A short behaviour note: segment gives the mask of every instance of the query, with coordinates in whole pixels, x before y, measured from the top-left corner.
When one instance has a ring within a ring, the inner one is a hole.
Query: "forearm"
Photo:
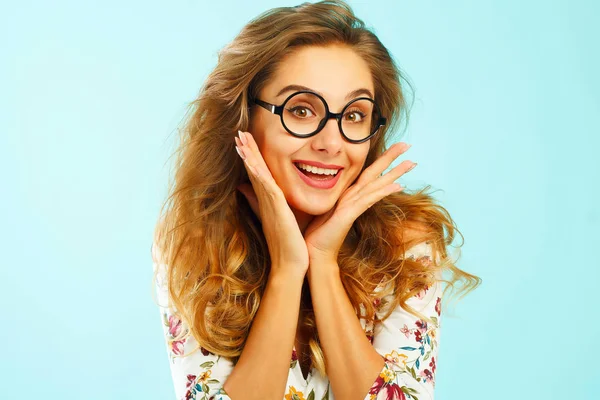
[[[335,397],[350,400],[354,399],[363,400],[382,369],[384,365],[384,359],[375,350],[365,334],[344,288],[339,275],[339,268],[337,264],[325,265],[316,261],[312,261],[308,273],[308,279],[319,337],[324,354],[328,377]]]
[[[226,381],[224,389],[232,400],[245,399],[272,399],[281,400],[284,395],[289,371],[291,356],[298,320],[300,302],[303,279],[298,276],[272,273],[269,277],[259,308],[256,314],[245,345],[239,360]]]

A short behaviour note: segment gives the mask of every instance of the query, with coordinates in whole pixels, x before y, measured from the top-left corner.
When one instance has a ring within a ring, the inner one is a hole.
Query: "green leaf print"
[[[410,366],[412,367],[408,368],[408,369],[413,377],[413,378],[417,379],[416,373],[415,372],[414,367]]]
[[[327,388],[327,389],[324,395],[321,400],[329,400],[330,386],[329,382]]]
[[[315,396],[314,389],[312,389],[307,398],[307,400],[314,400]]]
[[[418,392],[416,389],[407,387],[408,386],[403,386],[402,389],[402,391],[406,394],[410,396],[410,398],[415,399],[413,400],[418,400],[418,397],[415,395],[419,393]]]

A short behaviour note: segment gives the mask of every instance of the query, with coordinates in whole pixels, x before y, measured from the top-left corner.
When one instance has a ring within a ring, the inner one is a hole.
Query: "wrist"
[[[315,278],[319,279],[330,278],[339,278],[340,269],[337,261],[331,260],[317,259],[313,259],[310,261],[309,268],[307,274],[308,279],[311,280]]]
[[[295,270],[291,270],[282,268],[272,267],[269,276],[268,280],[274,283],[279,284],[291,284],[293,285],[298,284],[302,285],[306,275],[306,271],[304,272],[299,271]]]

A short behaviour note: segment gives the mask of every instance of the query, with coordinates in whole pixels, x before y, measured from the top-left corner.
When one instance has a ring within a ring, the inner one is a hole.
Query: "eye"
[[[346,120],[353,123],[362,121],[366,116],[362,111],[358,110],[352,110],[347,112],[343,115],[345,116],[343,117],[352,116],[352,118]]]
[[[296,106],[289,109],[287,110],[289,111],[295,116],[303,119],[304,118],[310,117],[312,115],[306,115],[309,113],[313,115],[315,114],[307,107],[303,106]]]

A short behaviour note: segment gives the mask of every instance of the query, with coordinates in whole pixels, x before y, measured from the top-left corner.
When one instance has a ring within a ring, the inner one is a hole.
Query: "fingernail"
[[[411,144],[407,144],[406,150],[407,148],[407,150],[413,145]]]
[[[240,139],[244,145],[247,145],[248,143],[247,139],[244,133],[240,130],[238,130],[238,132]]]
[[[406,171],[408,172],[410,171],[417,166],[417,163],[415,163]]]
[[[244,155],[240,150],[237,145],[236,147],[235,145],[235,148],[237,152],[242,159],[243,160],[245,160],[246,157]]]

